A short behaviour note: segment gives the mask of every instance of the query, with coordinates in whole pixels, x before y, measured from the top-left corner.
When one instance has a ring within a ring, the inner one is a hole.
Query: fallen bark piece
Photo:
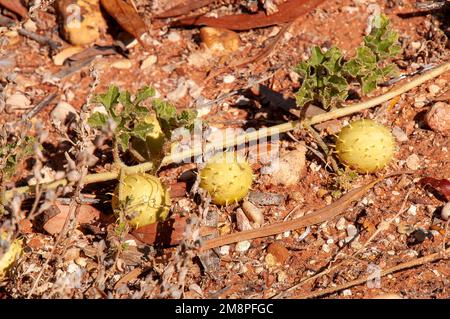
[[[263,10],[255,14],[244,14],[232,15],[216,18],[201,16],[184,18],[176,21],[171,25],[175,26],[194,26],[206,25],[212,27],[224,28],[232,30],[249,30],[249,29],[265,27],[287,23],[294,20],[300,16],[304,15],[313,10],[325,0],[291,0],[278,6],[278,12],[268,15]]]
[[[190,13],[190,12],[203,7],[207,5],[216,1],[217,0],[200,0],[194,1],[186,0],[182,3],[178,4],[163,12],[154,16],[157,18],[166,18],[179,16],[184,15]]]
[[[184,233],[186,226],[187,217],[176,216],[163,222],[155,223],[140,227],[131,232],[131,235],[143,243],[150,245],[160,246],[164,247],[178,245],[184,238]],[[200,235],[203,236],[214,234],[216,231],[216,227],[202,227],[200,231]]]
[[[44,222],[43,229],[50,234],[53,235],[57,234],[62,231],[65,222],[70,210],[70,206],[66,205],[56,204],[46,212],[47,216],[44,216]],[[80,205],[76,213],[77,224],[88,224],[100,218],[100,212],[95,208],[89,205]]]
[[[149,47],[143,42],[141,38],[148,30],[147,26],[133,6],[123,0],[100,0],[103,7],[108,13],[112,17],[113,17],[116,21],[124,30],[130,34],[146,49]]]

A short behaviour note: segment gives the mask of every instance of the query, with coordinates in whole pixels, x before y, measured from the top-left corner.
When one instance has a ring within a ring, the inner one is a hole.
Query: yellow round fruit
[[[163,146],[165,142],[165,136],[157,119],[155,115],[147,115],[144,120],[147,124],[152,124],[153,128],[150,132],[146,134],[146,141],[136,138],[131,138],[131,148],[139,154],[132,153],[138,161],[151,161],[161,155]]]
[[[209,192],[212,202],[219,205],[227,205],[230,203],[237,202],[247,195],[251,186],[253,178],[252,170],[248,162],[241,158],[234,153],[217,153],[207,163],[200,173],[200,187]]]
[[[6,240],[7,234],[5,233],[0,233],[0,281],[5,277],[7,271],[18,258],[22,252],[22,244],[20,240],[16,239],[11,243],[7,246],[6,251],[3,251],[3,247]]]
[[[384,168],[393,158],[396,148],[394,137],[388,128],[371,120],[365,119],[352,122],[342,129],[338,136],[336,144],[336,153],[341,162],[360,173],[371,173]]]
[[[171,202],[169,192],[162,184],[158,177],[147,174],[134,174],[125,176],[122,187],[122,192],[119,198],[119,185],[116,189],[112,201],[112,206],[116,214],[119,214],[120,210],[124,209],[125,214],[129,221],[130,225],[137,228],[160,221],[164,221],[167,217],[169,212]]]

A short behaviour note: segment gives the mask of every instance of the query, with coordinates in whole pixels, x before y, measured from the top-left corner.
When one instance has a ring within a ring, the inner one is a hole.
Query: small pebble
[[[225,55],[233,52],[239,49],[240,44],[240,40],[239,36],[236,32],[222,28],[204,27],[200,29],[200,37],[202,41],[214,54],[219,55]]]
[[[269,253],[268,253],[265,258],[264,260],[265,260],[266,265],[270,268],[275,267],[277,265],[277,261],[274,255],[273,255]]]
[[[450,104],[443,102],[436,102],[432,107],[427,113],[425,117],[425,120],[427,124],[432,130],[445,136],[450,136]]]
[[[235,77],[232,75],[226,75],[225,77],[224,75],[223,82],[227,84],[232,83],[235,81]]]
[[[421,46],[421,42],[417,41],[414,41],[410,43],[411,48],[415,50],[418,50]]]
[[[279,184],[287,186],[296,185],[299,181],[302,175],[305,171],[306,162],[305,160],[306,148],[304,144],[299,144],[296,149],[288,152],[282,155],[281,156],[278,162],[278,165],[273,165],[273,169],[271,177],[271,182],[276,185]]]
[[[352,241],[350,245],[351,248],[355,250],[358,250],[362,248],[362,244],[356,239]]]
[[[37,26],[35,22],[30,19],[28,19],[23,25],[23,27],[27,30],[32,32],[36,32],[37,30]]]
[[[352,294],[351,290],[349,289],[344,289],[342,294],[344,295],[342,296],[351,296]]]
[[[336,229],[340,230],[344,230],[345,228],[346,223],[346,219],[343,217],[341,217],[336,224]]]
[[[168,40],[171,42],[177,42],[181,40],[181,37],[179,33],[175,31],[171,31],[168,35]]]
[[[236,244],[236,251],[239,252],[243,252],[247,251],[250,247],[251,245],[250,241],[241,241]]]
[[[126,59],[124,59],[116,61],[111,64],[111,67],[118,69],[130,69],[132,66],[132,62],[130,60]]]
[[[400,127],[396,126],[392,129],[392,133],[399,143],[400,142],[404,142],[408,141],[408,136],[406,134]]]
[[[148,68],[153,65],[157,62],[157,58],[156,55],[150,55],[150,56],[143,60],[141,64],[140,69],[143,70]]]
[[[428,87],[428,91],[432,94],[435,95],[440,92],[441,88],[440,90],[440,87],[434,84],[433,84]]]
[[[241,208],[238,208],[236,211],[236,222],[238,230],[243,231],[249,230],[253,229],[251,225],[249,220]]]
[[[50,114],[53,121],[57,122],[64,123],[71,113],[73,117],[74,116],[76,116],[77,112],[75,108],[67,102],[61,101],[55,107],[51,112]]]
[[[261,210],[256,206],[252,203],[246,200],[244,200],[241,206],[243,211],[246,215],[255,225],[259,227],[260,226],[264,223],[264,216]]]
[[[322,247],[322,250],[327,253],[331,252],[330,251],[330,248],[328,244],[324,244]]]
[[[449,221],[450,211],[450,202],[447,203],[442,207],[440,216],[441,216],[442,219],[447,221],[448,219]]]
[[[219,252],[220,254],[226,256],[224,255],[228,255],[230,250],[230,246],[229,245],[225,245],[225,246],[220,247]]]
[[[16,92],[7,98],[5,102],[6,102],[6,108],[8,112],[15,111],[13,110],[26,109],[31,108],[31,101],[23,94],[19,92]]]
[[[264,206],[279,206],[283,204],[285,200],[283,195],[272,193],[254,191],[250,191],[249,196],[249,201],[253,203],[254,204],[256,204]]]
[[[406,160],[406,165],[409,169],[413,170],[417,170],[420,166],[420,161],[419,157],[415,154],[411,154]]]
[[[80,257],[79,257],[75,259],[75,263],[81,267],[84,268],[88,265],[87,264],[86,258]]]
[[[352,224],[351,224],[347,226],[347,236],[351,238],[355,237],[357,235],[358,231],[356,227]]]
[[[287,275],[284,271],[280,271],[277,276],[277,281],[283,283],[281,282],[285,282],[288,277]]]
[[[427,100],[425,96],[420,96],[415,98],[414,107],[419,108],[420,108],[424,107],[426,102],[427,102]]]
[[[410,215],[415,216],[416,216],[417,212],[417,207],[414,205],[410,205],[410,206],[407,211]]]

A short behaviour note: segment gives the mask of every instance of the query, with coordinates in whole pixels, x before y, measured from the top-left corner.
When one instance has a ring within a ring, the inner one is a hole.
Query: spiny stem
[[[416,87],[427,81],[436,77],[450,70],[450,62],[446,62],[440,66],[433,69],[390,91],[382,95],[366,101],[348,106],[325,113],[316,115],[307,119],[292,121],[240,135],[226,141],[226,142],[221,141],[209,144],[204,147],[200,146],[186,151],[167,155],[162,161],[161,167],[167,165],[174,163],[179,163],[186,158],[195,157],[219,148],[227,148],[264,138],[278,134],[288,132],[300,127],[305,127],[356,113],[383,103]],[[83,185],[116,179],[119,177],[120,170],[115,166],[110,172],[106,172],[87,175],[83,180]],[[155,167],[151,161],[133,166],[126,166],[122,168],[126,174],[141,173],[151,170]],[[5,200],[8,201],[16,194],[24,194],[35,190],[35,186],[26,186],[5,191]],[[67,185],[67,180],[63,179],[46,184],[43,184],[42,190],[51,189],[61,186]]]

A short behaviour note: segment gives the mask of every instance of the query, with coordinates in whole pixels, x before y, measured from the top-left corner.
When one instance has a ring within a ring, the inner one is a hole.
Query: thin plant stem
[[[356,113],[383,103],[416,87],[450,70],[450,62],[446,62],[440,66],[433,69],[390,91],[382,95],[369,100],[340,108],[329,112],[316,115],[312,117],[301,120],[292,121],[236,136],[232,139],[227,139],[225,142],[221,141],[193,148],[189,150],[165,156],[162,161],[161,166],[178,163],[188,158],[195,157],[208,152],[221,148],[223,149],[246,143],[278,134],[288,132],[298,128],[305,127]],[[83,185],[116,179],[119,178],[120,168],[113,167],[112,171],[87,175],[83,180]],[[154,165],[150,161],[139,165],[123,167],[126,174],[142,173],[154,169]],[[5,196],[6,201],[10,200],[15,194],[25,194],[35,190],[35,186],[25,186],[5,191]],[[46,184],[42,184],[42,190],[53,189],[62,186],[67,185],[67,180],[62,179]]]

